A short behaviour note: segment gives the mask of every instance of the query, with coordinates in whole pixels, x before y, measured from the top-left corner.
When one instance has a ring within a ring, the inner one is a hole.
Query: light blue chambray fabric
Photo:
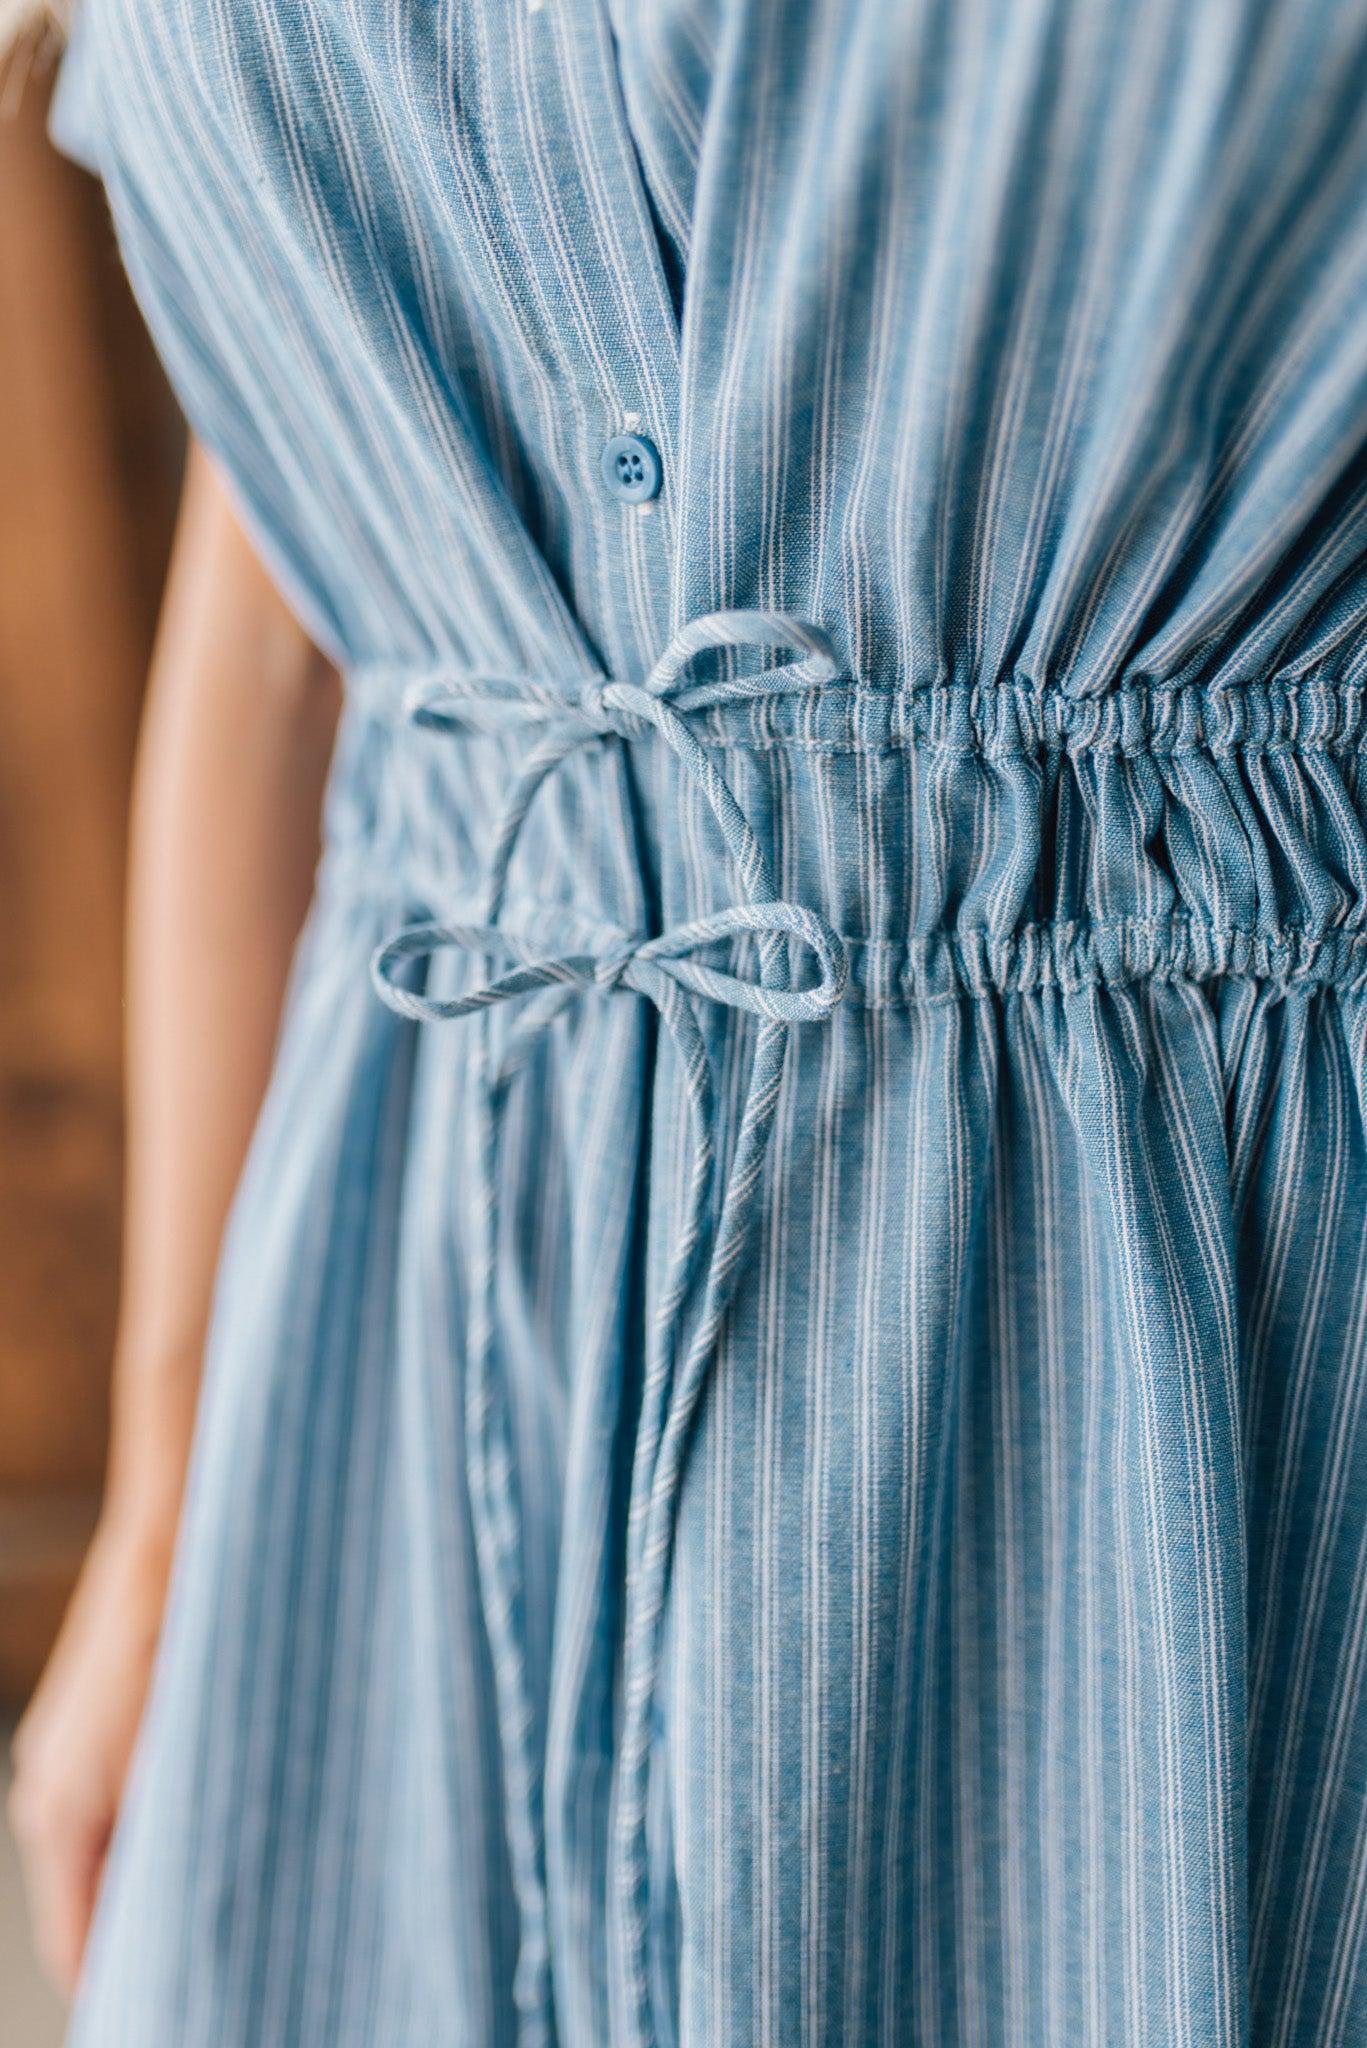
[[[226,1240],[173,1600],[73,2026],[75,2048],[1237,2048],[1367,2041],[1367,12],[1340,0],[90,0],[60,87],[56,133],[103,175],[130,273],[178,391],[287,594],[350,674],[317,898],[297,957],[275,1071]],[[603,444],[634,430],[660,450],[662,495],[627,507],[603,487]]]

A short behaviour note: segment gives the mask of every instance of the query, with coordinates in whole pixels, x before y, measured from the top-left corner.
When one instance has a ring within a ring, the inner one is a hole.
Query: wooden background
[[[50,65],[30,67],[22,52],[0,76],[0,1709],[18,1704],[32,1682],[58,1618],[95,1511],[104,1456],[109,1354],[116,1293],[120,1167],[120,954],[125,820],[135,731],[182,456],[180,428],[128,293],[98,185],[58,156],[45,137]]]

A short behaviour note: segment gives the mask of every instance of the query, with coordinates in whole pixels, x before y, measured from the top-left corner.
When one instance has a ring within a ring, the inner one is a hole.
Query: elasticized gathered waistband
[[[877,687],[818,671],[791,688],[766,689],[761,671],[748,687],[678,690],[674,710],[702,750],[714,750],[782,892],[831,922],[848,955],[847,1002],[874,1007],[1165,979],[1201,982],[1223,977],[1360,989],[1367,975],[1367,686],[1287,677],[1218,687],[1139,680],[1089,698],[1014,682],[942,681],[904,689]],[[467,913],[479,890],[479,851],[519,765],[561,715],[585,720],[584,744],[568,749],[527,815],[505,895],[509,921],[570,909],[630,933],[647,903],[665,928],[718,913],[735,887],[724,849],[678,762],[642,721],[622,712],[594,724],[592,685],[505,679],[496,717],[460,714],[458,743],[435,746],[414,706],[461,700],[460,670],[400,663],[368,666],[355,680],[358,737],[336,780],[333,833],[352,888],[359,860],[383,890],[400,874],[414,901],[442,915]],[[641,828],[628,847],[619,836],[627,787]],[[648,869],[637,902],[619,879],[638,860]]]
[[[1203,753],[1215,755],[1273,750],[1355,752],[1367,749],[1367,684],[1322,677],[1259,679],[1216,685],[1133,680],[1096,694],[1077,694],[1016,679],[988,681],[945,677],[904,686],[837,677],[796,693],[775,693],[700,705],[690,713],[694,734],[702,745],[825,751],[923,750],[1029,757],[1052,753]],[[430,690],[461,681],[461,671],[438,664],[377,661],[354,670],[348,680],[354,698],[387,722],[405,722],[407,698],[415,685]],[[573,682],[536,700],[543,711],[558,696],[568,709],[573,703]]]

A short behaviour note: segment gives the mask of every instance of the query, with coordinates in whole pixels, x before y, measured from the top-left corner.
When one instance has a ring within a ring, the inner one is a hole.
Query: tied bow
[[[466,1387],[466,1438],[477,1553],[494,1654],[521,1938],[514,1987],[522,2048],[547,2048],[554,2039],[546,1885],[543,1795],[524,1649],[521,1530],[510,1414],[494,1365],[496,1112],[503,1085],[553,1016],[580,993],[628,990],[653,1001],[677,1049],[690,1109],[692,1160],[682,1222],[655,1317],[655,1344],[645,1383],[628,1512],[623,1722],[614,1842],[613,1922],[624,1964],[614,1988],[632,2039],[656,2039],[649,1988],[647,1810],[651,1729],[676,1516],[690,1436],[748,1240],[793,1027],[827,1018],[844,996],[849,967],[843,943],[824,916],[775,892],[768,860],[727,781],[689,726],[691,715],[719,706],[812,690],[840,673],[828,640],[815,628],[783,612],[730,610],[709,614],[683,627],[640,685],[595,677],[563,689],[495,675],[425,675],[405,688],[404,713],[414,724],[439,733],[539,732],[510,786],[490,847],[484,916],[478,923],[412,923],[378,946],[370,967],[379,994],[397,1013],[419,1021],[461,1019],[523,996],[532,999],[495,1072],[485,1032],[477,1054],[479,1241]],[[655,731],[709,804],[739,877],[739,902],[652,938],[612,933],[603,945],[547,954],[501,923],[510,865],[524,821],[542,783],[576,747],[598,738],[637,739]],[[694,1005],[699,1000],[747,1012],[759,1019],[743,1112],[704,1267],[698,1272],[714,1175],[716,1138],[709,1063]],[[449,950],[512,963],[475,988],[447,999],[404,988],[398,976],[403,964]],[[749,677],[694,681],[689,666],[705,648],[774,648],[795,658]],[[752,977],[708,965],[702,953],[744,935],[756,940],[757,973]],[[816,963],[815,985],[794,988],[789,969],[794,945]],[[687,1333],[682,1322],[691,1298],[698,1308]]]
[[[737,905],[678,927],[654,939],[633,942],[624,938],[600,952],[584,951],[547,956],[513,932],[495,924],[414,924],[385,943],[375,955],[374,970],[390,1006],[402,1015],[428,1021],[456,1019],[538,990],[611,991],[623,986],[659,1002],[665,980],[699,997],[785,1025],[824,1019],[843,997],[848,971],[843,946],[826,921],[798,904],[778,900]],[[744,935],[785,935],[807,949],[817,961],[821,979],[808,989],[773,987],[713,968],[690,956],[728,938]],[[407,959],[428,957],[446,948],[479,955],[508,955],[517,963],[507,972],[458,997],[434,998],[407,990],[395,980],[395,970]]]

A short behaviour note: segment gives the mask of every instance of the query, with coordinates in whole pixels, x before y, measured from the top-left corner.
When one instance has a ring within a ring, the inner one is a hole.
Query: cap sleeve
[[[49,134],[56,148],[98,176],[101,169],[101,129],[94,49],[87,8],[78,6],[69,30],[67,45],[60,62],[49,115]]]

